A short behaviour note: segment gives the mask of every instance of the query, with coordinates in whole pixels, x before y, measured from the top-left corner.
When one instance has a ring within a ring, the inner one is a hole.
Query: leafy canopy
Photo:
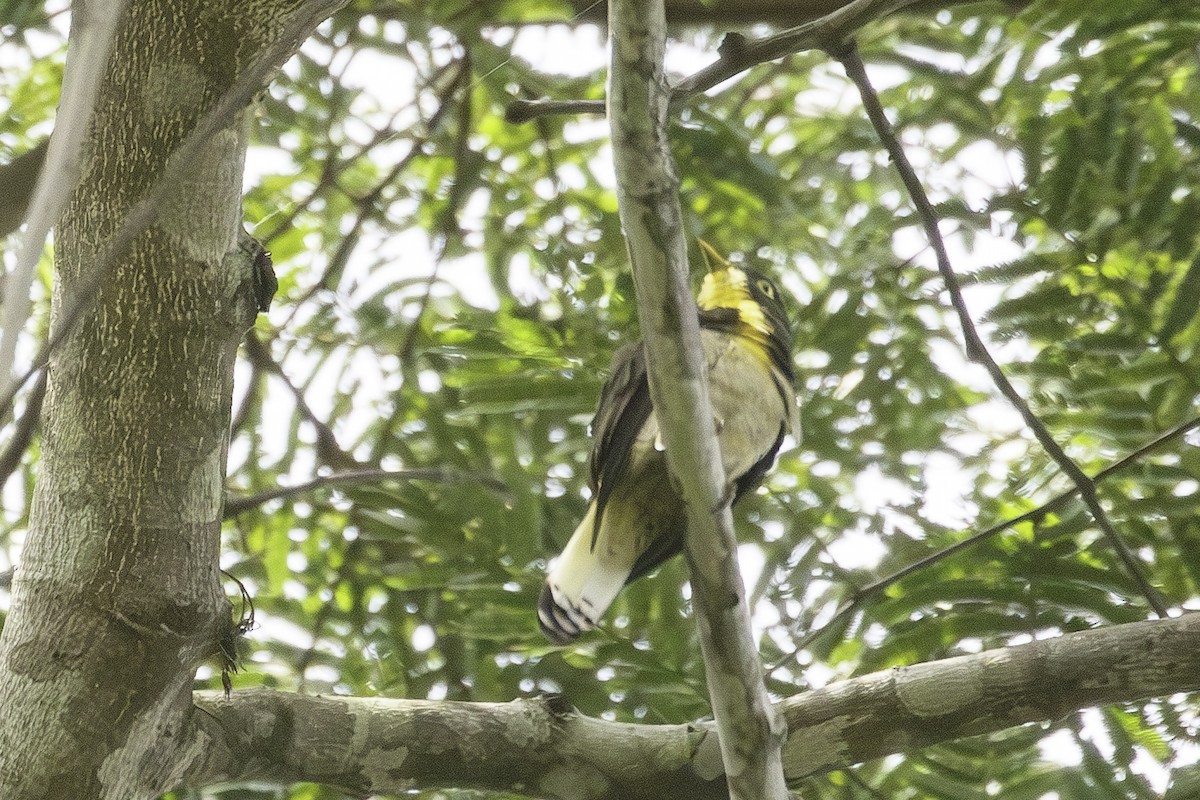
[[[253,594],[259,626],[244,643],[246,667],[234,684],[401,697],[504,700],[538,691],[564,692],[583,712],[623,720],[680,722],[707,715],[704,679],[679,560],[623,593],[602,632],[560,650],[538,635],[533,610],[545,560],[559,550],[585,509],[587,425],[612,352],[637,334],[633,291],[617,220],[605,126],[586,117],[544,117],[520,126],[503,120],[514,98],[602,98],[602,34],[565,3],[354,3],[321,28],[258,105],[245,205],[246,223],[273,253],[282,287],[239,376],[228,487],[245,496],[327,472],[370,467],[419,471],[417,477],[341,484],[266,502],[228,521],[223,566]],[[764,65],[680,107],[671,127],[689,232],[778,275],[794,305],[804,438],[736,514],[771,692],[784,697],[838,678],[1146,616],[1150,607],[1078,501],[911,574],[827,624],[859,588],[1005,519],[1037,507],[1070,486],[980,372],[960,355],[961,337],[915,213],[839,65],[818,52]],[[1068,2],[969,6],[880,20],[861,32],[861,54],[938,210],[972,308],[994,353],[1070,456],[1090,475],[1197,412],[1200,278],[1200,94],[1195,56],[1200,14],[1193,2]],[[804,797],[961,798],[1003,789],[1004,798],[1147,797],[1173,767],[1185,783],[1197,724],[1191,701],[1172,697],[941,746],[807,781]],[[1200,457],[1182,436],[1104,481],[1100,497],[1142,568],[1174,607],[1200,595]],[[33,3],[0,4],[10,68],[0,72],[0,157],[6,161],[46,133],[61,73],[61,22]],[[37,449],[6,491],[4,543],[10,561],[18,556]],[[695,67],[712,57],[721,29],[674,30],[674,55]],[[276,792],[234,786],[222,798],[280,797]],[[295,787],[290,797],[336,797],[319,787]],[[214,668],[197,685],[220,686]]]

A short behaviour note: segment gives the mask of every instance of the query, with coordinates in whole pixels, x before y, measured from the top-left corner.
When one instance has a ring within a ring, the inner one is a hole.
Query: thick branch
[[[537,796],[593,800],[618,797],[632,800],[714,798],[725,796],[719,751],[704,729],[686,725],[662,726],[618,724],[581,716],[559,697],[519,699],[508,703],[477,703],[341,697],[311,697],[259,689],[236,693],[228,700],[219,692],[197,692],[199,745],[193,750],[205,754],[187,780],[194,786],[229,780],[272,779],[285,783],[312,781],[363,794],[400,794],[415,788],[446,786],[517,791]],[[663,775],[675,776],[664,786]]]
[[[665,28],[662,3],[619,0],[610,6],[611,54],[609,109],[621,221],[628,241],[647,356],[650,392],[670,468],[677,480],[688,511],[687,555],[709,690],[732,795],[739,798],[786,798],[778,748],[783,734],[781,720],[771,709],[762,678],[761,664],[751,635],[749,614],[735,556],[737,544],[728,502],[731,495],[722,468],[706,381],[697,314],[690,290],[678,186],[666,133],[668,94],[663,67]]]
[[[522,699],[503,704],[305,696],[259,689],[235,693],[230,700],[217,692],[197,692],[192,751],[201,755],[187,775],[190,785],[249,779],[326,782],[354,792],[388,794],[447,785],[497,791],[513,790],[556,798],[722,798],[721,765],[710,724],[653,726],[605,722],[580,715],[556,698]],[[883,671],[794,696],[778,705],[790,724],[783,760],[788,781],[937,743],[1039,721],[1054,721],[1085,707],[1138,700],[1200,689],[1200,613],[1182,617],[1105,627],[1023,645]]]
[[[792,697],[781,704],[792,734],[783,749],[788,780],[882,756],[969,736],[993,732],[1032,722],[1055,721],[1083,708],[1133,701],[1200,689],[1200,613],[1170,619],[1138,622],[1066,634],[1057,638],[879,672]]]

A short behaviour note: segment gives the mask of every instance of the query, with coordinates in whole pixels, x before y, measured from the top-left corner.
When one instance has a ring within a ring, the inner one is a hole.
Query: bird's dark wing
[[[594,440],[590,458],[591,487],[596,496],[596,509],[592,541],[594,548],[605,506],[627,467],[632,446],[640,430],[650,416],[652,408],[648,386],[644,347],[639,341],[622,347],[615,355],[611,367],[611,373],[602,390],[596,414],[591,425]]]
[[[661,535],[652,540],[646,550],[641,553],[635,562],[629,575],[626,579],[627,584],[650,572],[666,561],[682,551],[685,545],[686,523],[686,518],[684,509],[681,505],[671,527]]]
[[[719,307],[715,308],[698,310],[699,325],[703,328],[731,333],[736,333],[740,323],[738,309]]]
[[[734,503],[746,493],[757,488],[773,465],[787,432],[786,426],[781,425],[778,435],[774,443],[765,454],[742,475],[734,479],[735,487]]]

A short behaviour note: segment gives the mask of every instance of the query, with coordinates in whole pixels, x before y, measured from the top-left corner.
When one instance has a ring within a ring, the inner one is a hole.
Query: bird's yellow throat
[[[762,307],[752,296],[748,284],[748,277],[745,272],[719,256],[713,248],[701,240],[700,244],[705,251],[706,259],[715,261],[719,268],[705,275],[696,301],[702,311],[726,308],[737,310],[738,322],[731,332],[746,341],[751,351],[765,366],[770,364],[769,342],[775,331],[766,317]]]
[[[766,318],[761,305],[751,296],[748,286],[746,273],[734,266],[730,265],[717,271],[706,274],[697,298],[697,303],[701,310],[712,310],[722,308],[730,308],[738,311],[740,325],[745,329],[739,333],[764,342],[775,331]]]

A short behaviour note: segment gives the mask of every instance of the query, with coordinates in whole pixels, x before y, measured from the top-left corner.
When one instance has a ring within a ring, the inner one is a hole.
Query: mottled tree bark
[[[668,88],[664,69],[665,25],[661,0],[614,0],[610,7],[610,61],[608,108],[620,217],[627,242],[638,299],[638,313],[645,343],[649,388],[669,467],[687,509],[686,553],[710,701],[717,726],[730,793],[735,800],[784,800],[788,795],[779,751],[785,735],[784,721],[770,704],[751,630],[750,615],[736,558],[737,541],[729,506],[733,493],[724,476],[700,342],[699,322],[687,280],[688,268],[677,176],[667,136]]]
[[[83,316],[51,355],[42,447],[28,537],[14,582],[12,609],[0,639],[0,792],[3,798],[154,798],[177,782],[190,754],[191,681],[197,664],[213,656],[231,618],[218,573],[218,547],[236,345],[256,313],[251,262],[239,245],[242,166],[246,146],[245,111],[238,112],[204,142],[159,206],[156,221],[127,248],[107,253],[127,214],[153,186],[201,119],[273,43],[295,32],[298,18],[312,18],[308,30],[335,7],[336,3],[132,0],[117,32],[80,162],[82,175],[58,228],[51,334],[62,335],[72,320],[63,310],[85,301]]]
[[[235,693],[229,700],[216,692],[198,692],[195,702],[207,712],[196,717],[195,733],[203,743],[194,749],[204,754],[186,778],[193,785],[241,779],[324,782],[358,794],[394,794],[443,786],[522,793],[566,800],[696,800],[728,797],[715,724],[647,725],[609,722],[582,716],[559,698],[528,698],[506,703],[476,703],[349,697],[310,697],[261,689]],[[1130,702],[1200,688],[1200,613],[1176,618],[1115,625],[990,651],[877,672],[795,695],[776,704],[789,723],[781,760],[788,782],[875,758],[1033,722],[1052,721],[1091,706]]]

